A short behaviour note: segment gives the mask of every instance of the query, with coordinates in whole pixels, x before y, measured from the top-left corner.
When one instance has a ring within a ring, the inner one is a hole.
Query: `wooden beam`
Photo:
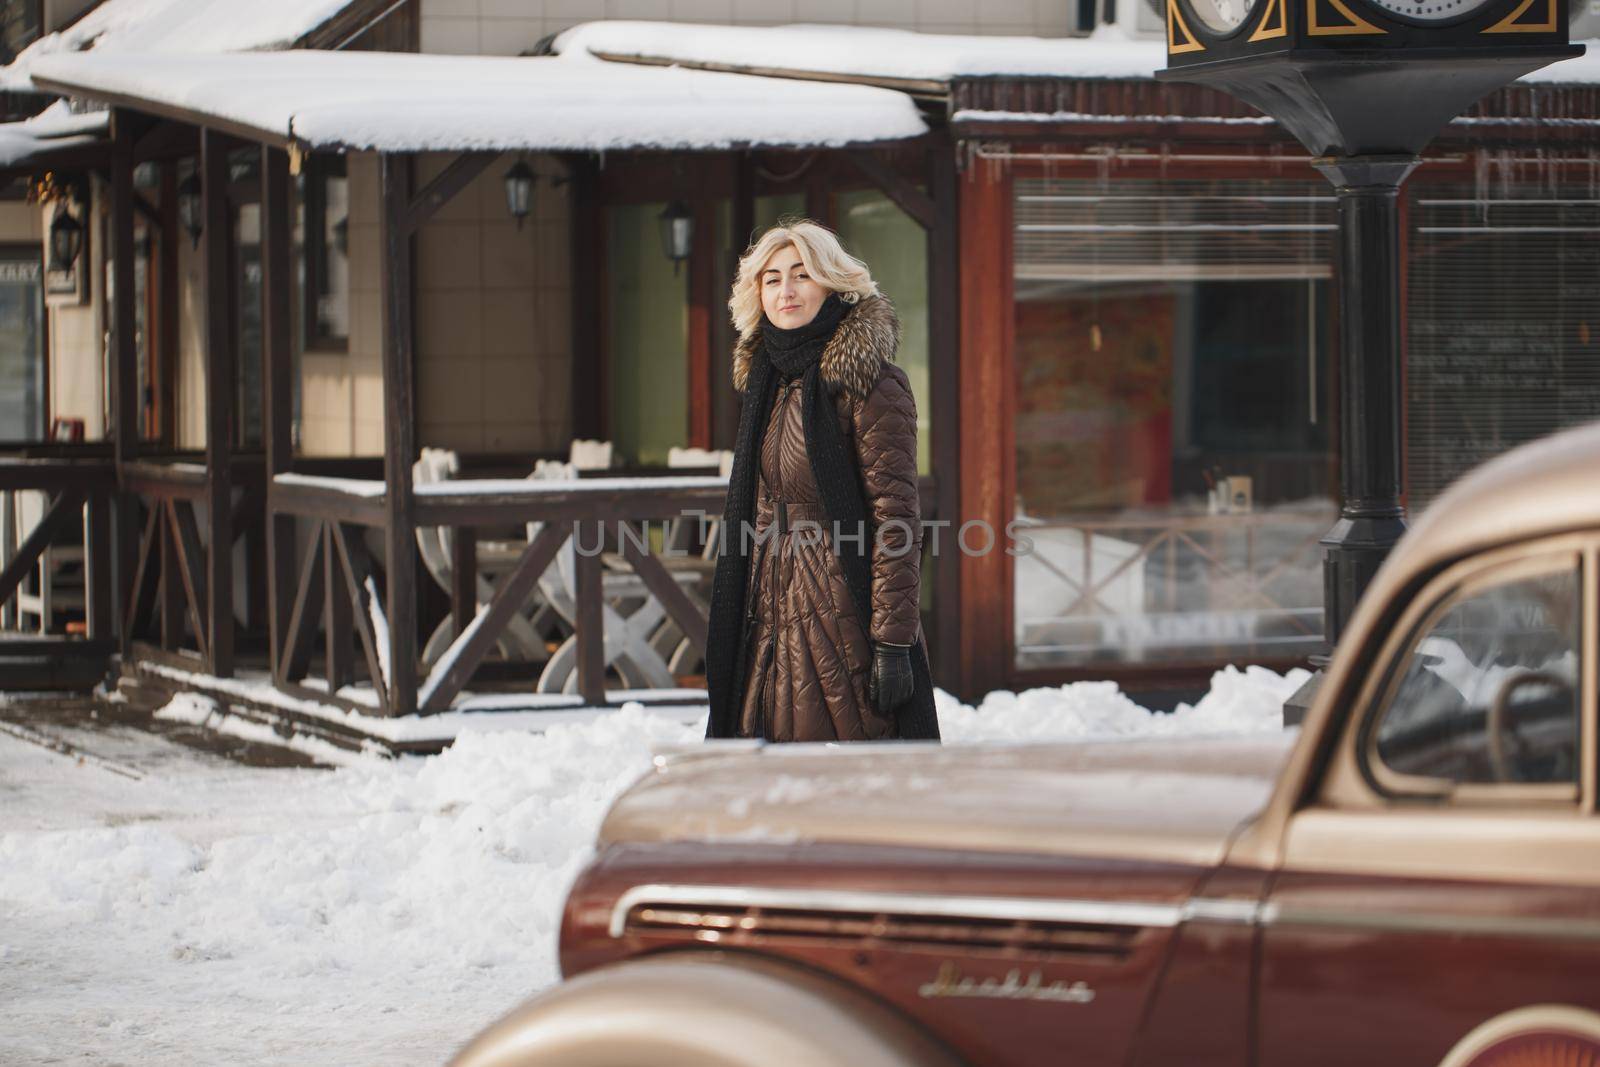
[[[422,711],[441,711],[447,709],[497,639],[513,613],[518,611],[571,532],[572,526],[551,522],[546,524],[523,551],[514,568],[499,581],[488,605],[472,626],[453,643],[429,676],[421,691]]]
[[[136,570],[130,587],[129,604],[122,622],[124,631],[135,637],[153,605],[155,589],[159,586],[159,562],[161,531],[159,523],[161,508],[151,508],[139,544]]]
[[[411,236],[442,207],[462,191],[500,157],[498,152],[466,152],[457,156],[410,201],[405,213],[404,226],[407,235]]]
[[[411,203],[410,158],[386,152],[379,157],[380,185],[380,228],[382,240],[381,331],[381,361],[384,396],[385,539],[387,564],[387,615],[390,622],[390,715],[407,715],[417,711],[416,562],[416,506],[411,468],[416,456],[413,285],[413,244],[408,222]]]
[[[636,573],[701,655],[705,653],[708,621],[658,557],[642,550],[630,537],[625,534],[620,538],[623,557],[633,566]]]
[[[170,518],[170,510],[162,497],[152,497],[150,503],[153,511],[159,514],[160,588],[159,592],[160,618],[159,643],[164,650],[174,651],[181,645],[184,629],[184,609],[182,580],[180,576],[181,565],[177,543],[178,534]]]
[[[207,618],[209,629],[206,642],[213,676],[232,677],[234,644],[233,585],[232,477],[230,459],[236,436],[237,362],[229,301],[233,268],[233,216],[225,193],[229,179],[228,154],[232,140],[208,128],[201,135],[201,190],[204,225],[202,245],[205,312],[207,498],[210,533],[206,588],[209,595]]]
[[[1015,387],[1013,367],[1014,310],[1012,292],[1012,186],[1009,170],[981,164],[967,170],[959,183],[960,352],[955,378],[960,407],[956,430],[960,438],[958,504],[942,537],[943,549],[959,559],[959,646],[940,650],[940,661],[955,663],[955,694],[972,700],[1005,684],[1013,669],[1011,559],[1004,551],[968,556],[953,543],[960,522],[983,520],[1001,532],[1011,516],[1014,455],[1013,418]]]
[[[945,135],[931,138],[926,151],[926,185],[936,212],[926,234],[929,331],[931,462],[934,477],[936,518],[952,521],[957,530],[961,506],[962,462],[960,358],[961,354],[960,229],[955,146]],[[955,662],[954,650],[960,648],[962,631],[961,554],[957,546],[940,545],[945,550],[931,560],[934,605],[930,665],[938,665],[936,683],[950,688],[947,665]]]
[[[9,600],[23,579],[35,565],[40,555],[56,535],[66,528],[70,520],[78,515],[83,501],[83,495],[74,491],[65,491],[55,498],[38,524],[18,548],[15,554],[0,572],[0,603]]]
[[[464,633],[477,611],[477,529],[471,526],[454,527],[451,543],[452,569],[451,609],[455,636]]]
[[[262,306],[262,410],[266,492],[269,498],[274,477],[292,468],[293,326],[291,311],[293,194],[286,151],[264,146],[261,151],[262,198],[261,202]],[[271,663],[280,663],[294,593],[295,517],[273,511],[269,505],[266,526],[267,599]]]
[[[330,521],[326,526],[337,552],[338,561],[346,579],[346,590],[353,608],[351,620],[365,656],[371,681],[378,699],[380,711],[387,713],[388,703],[387,685],[382,666],[382,659],[372,621],[372,591],[368,584],[371,573],[370,559],[359,527]]]
[[[686,439],[689,447],[710,448],[713,440],[712,343],[718,309],[724,305],[715,289],[716,221],[715,202],[706,198],[697,198],[692,203],[694,237],[689,262],[687,331],[687,353],[688,393]]]
[[[320,543],[320,524],[314,524],[311,538],[306,551],[284,640],[282,657],[274,663],[275,682],[280,685],[304,678],[307,672],[312,638],[316,630],[319,607],[322,600],[323,554],[318,550]]]
[[[111,174],[111,264],[115,287],[111,310],[111,421],[115,465],[120,486],[128,465],[137,459],[139,451],[138,347],[136,333],[133,160],[135,128],[132,116],[117,110],[112,117]],[[113,579],[118,595],[114,617],[126,618],[132,594],[126,584],[136,567],[138,527],[137,500],[130,492],[117,493],[113,519],[114,554]],[[121,634],[121,650],[127,652],[129,635]]]
[[[210,664],[210,635],[216,632],[206,621],[208,610],[214,610],[216,600],[207,598],[208,576],[206,561],[209,557],[201,545],[192,504],[167,497],[163,502],[167,512],[168,530],[176,551],[176,569],[187,603],[190,621],[201,656]]]
[[[325,675],[329,693],[335,693],[354,681],[354,672],[351,597],[336,575],[343,569],[334,541],[332,531],[334,523],[323,524],[321,542],[325,580],[323,584],[324,598]]]
[[[118,606],[115,602],[113,562],[115,555],[111,539],[111,512],[116,497],[113,492],[93,494],[86,498],[87,512],[85,527],[84,552],[87,635],[91,639],[114,641],[117,631],[115,624]],[[137,590],[132,595],[136,601]]]
[[[575,556],[575,620],[578,666],[578,690],[588,705],[599,706],[605,703],[605,685],[603,585],[599,552],[576,551]],[[575,548],[586,547],[588,537],[594,537],[597,549],[604,532],[604,524],[598,521],[578,520],[572,526]]]
[[[177,163],[168,161],[161,165],[161,192],[157,291],[159,308],[156,325],[157,362],[156,389],[158,413],[157,438],[164,449],[175,450],[177,442],[177,380],[180,344],[180,242],[187,239],[182,231],[177,206]]]
[[[602,287],[604,280],[601,264],[603,228],[597,166],[587,156],[572,160],[569,189],[571,280],[572,350],[567,354],[571,367],[571,437],[590,438],[602,436],[604,395],[602,373]]]
[[[872,151],[865,149],[854,149],[843,154],[899,207],[927,231],[933,230],[938,222],[938,208],[933,197],[921,190],[885,163]],[[946,155],[954,150],[947,140],[939,139],[938,143]]]

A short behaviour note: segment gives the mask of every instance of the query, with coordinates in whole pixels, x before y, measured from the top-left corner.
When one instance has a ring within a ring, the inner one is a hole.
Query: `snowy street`
[[[470,731],[440,757],[360,760],[334,770],[245,767],[128,727],[72,728],[52,723],[47,731],[95,757],[81,762],[0,731],[0,1062],[7,1064],[440,1064],[479,1027],[555,979],[554,939],[560,903],[611,797],[646,769],[653,746],[695,741],[703,731],[628,708],[540,735]],[[1219,672],[1206,699],[1171,715],[1150,715],[1105,682],[991,695],[977,711],[939,695],[946,738],[953,742],[1277,731],[1282,700],[1306,677],[1253,669]]]

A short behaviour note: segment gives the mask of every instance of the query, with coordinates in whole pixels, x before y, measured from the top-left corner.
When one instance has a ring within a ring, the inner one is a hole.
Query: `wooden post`
[[[954,555],[960,570],[958,647],[941,650],[940,660],[955,663],[954,692],[972,701],[1007,681],[1014,672],[1012,558],[999,548],[984,555],[961,554],[954,540],[962,522],[984,520],[994,528],[998,545],[1004,545],[1004,529],[1011,516],[1015,466],[1013,424],[1015,386],[1013,364],[1014,323],[1012,253],[1012,181],[1003,165],[981,162],[965,173],[959,187],[960,356],[953,381],[962,401],[958,418],[960,480],[957,506],[941,536],[943,547]]]
[[[178,368],[181,306],[179,288],[182,232],[177,207],[177,160],[168,160],[161,165],[161,193],[157,292],[159,307],[156,329],[158,357],[157,409],[158,423],[157,437],[164,449],[175,449],[177,442],[177,374]]]
[[[451,544],[452,552],[452,574],[451,607],[455,636],[461,636],[478,611],[477,586],[477,531],[475,527],[464,526],[455,528]]]
[[[934,205],[933,224],[927,231],[927,260],[931,401],[931,460],[935,477],[937,517],[959,526],[962,464],[960,356],[961,332],[960,253],[955,146],[947,136],[933,136],[927,150],[927,188]],[[931,664],[955,663],[954,652],[962,646],[961,554],[957,546],[941,538],[941,553],[931,559],[933,569],[934,611]],[[941,669],[934,681],[948,688],[955,683]]]
[[[602,272],[600,243],[602,234],[598,168],[589,156],[571,159],[570,204],[571,232],[572,350],[562,355],[571,363],[571,437],[597,438],[603,432],[600,321]]]
[[[416,565],[415,504],[411,467],[417,453],[415,436],[412,266],[412,241],[409,226],[411,174],[409,157],[386,152],[379,156],[381,199],[380,225],[383,247],[381,298],[382,377],[385,401],[384,417],[385,527],[390,684],[389,714],[401,716],[417,712]]]
[[[689,379],[687,441],[689,447],[711,448],[713,435],[712,360],[711,348],[715,319],[720,306],[714,284],[715,262],[715,213],[713,201],[701,198],[693,202],[693,238],[689,263],[688,292],[688,342],[687,347]]]
[[[586,705],[598,707],[605,703],[605,679],[603,599],[601,560],[597,549],[604,534],[604,522],[592,520],[576,520],[573,525],[575,556],[575,625],[577,645],[578,690]],[[584,551],[592,536],[595,550]]]
[[[230,677],[233,672],[233,555],[231,451],[236,437],[236,357],[229,302],[232,262],[232,214],[227,196],[229,139],[213,130],[201,130],[201,178],[204,227],[202,244],[205,311],[207,500],[210,530],[206,586],[208,595],[206,647],[210,655],[210,672],[217,677]]]
[[[295,592],[295,518],[275,513],[272,507],[274,476],[292,470],[293,452],[292,435],[293,349],[290,288],[293,275],[291,237],[292,193],[287,152],[264,145],[261,160],[263,371],[262,403],[265,459],[267,599],[271,666],[275,677],[280,680],[286,630]]]
[[[115,290],[111,311],[112,321],[112,434],[118,489],[114,494],[114,560],[111,578],[117,592],[112,611],[117,620],[127,619],[129,602],[136,593],[127,588],[136,568],[140,530],[137,495],[120,491],[126,467],[138,456],[139,410],[135,324],[133,165],[134,130],[128,112],[113,112],[111,158],[112,262]],[[124,657],[130,652],[131,633],[120,625],[119,645]],[[89,262],[82,262],[79,269],[90,269]]]
[[[325,675],[330,695],[354,681],[354,635],[351,598],[342,575],[342,565],[334,543],[333,522],[323,524],[319,546],[323,554],[325,580],[323,584],[324,597]],[[380,680],[374,679],[375,688]]]

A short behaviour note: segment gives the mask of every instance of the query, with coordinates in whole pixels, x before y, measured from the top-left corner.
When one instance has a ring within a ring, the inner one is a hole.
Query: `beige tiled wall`
[[[641,19],[752,25],[811,22],[900,27],[928,32],[1059,36],[1069,33],[1075,7],[1069,0],[421,0],[421,47],[424,52],[513,55],[530,49],[540,38],[580,22],[604,19]]]
[[[299,452],[306,455],[381,455],[383,451],[383,396],[380,348],[381,341],[379,199],[376,155],[351,153],[347,160],[350,211],[347,231],[350,287],[350,326],[346,352],[305,351],[301,358],[301,410]]]
[[[570,436],[570,254],[564,190],[547,179],[564,174],[559,162],[535,155],[528,160],[537,175],[533,212],[520,230],[506,209],[503,176],[515,159],[509,155],[494,164],[438,212],[418,235],[416,302],[419,444],[469,451],[524,451],[564,447]],[[449,156],[421,157],[416,177],[419,184],[439,173]]]
[[[104,249],[99,239],[101,214],[105,201],[99,183],[95,182],[93,201],[95,207],[85,222],[87,258],[90,272],[90,301],[85,304],[47,304],[49,359],[50,366],[48,412],[49,418],[82,418],[87,441],[104,438],[107,401],[102,364],[103,353],[101,304],[102,300]],[[4,222],[6,239],[42,240],[45,211],[35,206],[8,204]],[[16,208],[24,208],[32,218],[24,218]]]

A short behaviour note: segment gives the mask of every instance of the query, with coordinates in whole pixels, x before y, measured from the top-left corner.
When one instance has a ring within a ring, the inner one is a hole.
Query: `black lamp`
[[[674,200],[668,204],[659,217],[664,253],[673,262],[675,276],[681,263],[689,258],[692,249],[693,223],[691,212],[682,200]]]
[[[49,269],[53,272],[70,272],[81,250],[83,233],[81,223],[63,205],[57,209],[51,224],[49,238],[50,260]]]
[[[177,191],[177,207],[180,221],[190,236],[192,245],[197,248],[203,228],[201,183],[197,176],[192,173],[179,184]]]
[[[504,179],[507,208],[512,217],[516,219],[519,231],[530,212],[531,198],[536,175],[525,160],[520,160],[507,171]]]

